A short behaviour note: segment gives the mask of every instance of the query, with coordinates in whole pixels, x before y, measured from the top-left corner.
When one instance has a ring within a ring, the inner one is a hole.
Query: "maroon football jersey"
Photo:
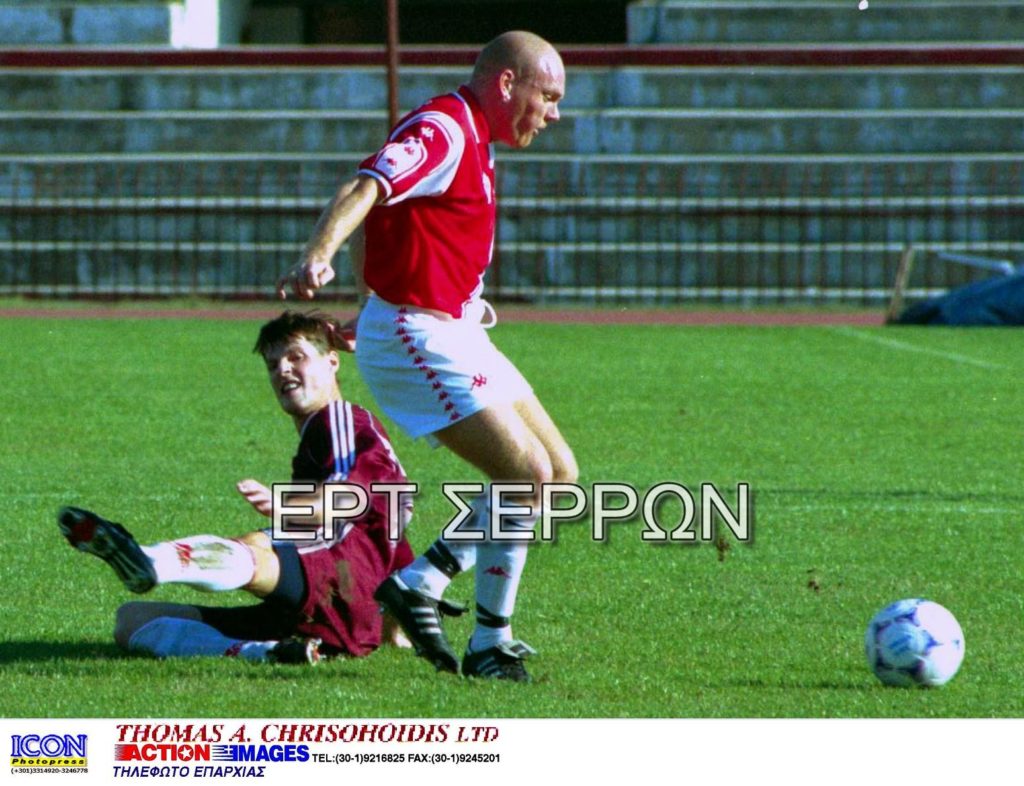
[[[293,481],[359,483],[369,492],[369,509],[347,527],[339,527],[333,540],[298,541],[296,545],[308,589],[296,633],[322,639],[324,650],[362,656],[374,650],[381,640],[381,617],[372,593],[389,574],[412,562],[413,554],[403,535],[397,542],[389,538],[389,505],[387,495],[370,493],[370,485],[376,482],[405,483],[406,476],[381,423],[365,409],[344,401],[335,401],[310,416],[302,426],[299,447],[293,461]],[[405,496],[400,525],[402,532],[411,516],[411,499]]]
[[[372,413],[347,401],[335,401],[308,417],[301,429],[300,444],[292,462],[292,481],[358,483],[369,493],[369,508],[354,524],[374,532],[367,532],[374,541],[387,536],[388,512],[388,496],[370,492],[372,483],[406,483],[407,478],[383,426]],[[404,496],[405,506],[400,528],[403,532],[411,513],[411,498]],[[323,545],[323,541],[314,542],[306,541],[295,544],[302,550]],[[338,534],[342,537],[344,531],[339,528]]]

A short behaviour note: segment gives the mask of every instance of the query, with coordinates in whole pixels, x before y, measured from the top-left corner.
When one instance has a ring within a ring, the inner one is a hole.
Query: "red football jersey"
[[[496,220],[494,157],[489,127],[472,93],[464,85],[455,93],[433,98],[402,119],[391,133],[384,147],[360,164],[359,173],[375,177],[386,195],[370,212],[366,220],[366,250],[365,281],[372,290],[390,303],[430,308],[461,318],[464,304],[481,293],[483,274],[492,259]]]

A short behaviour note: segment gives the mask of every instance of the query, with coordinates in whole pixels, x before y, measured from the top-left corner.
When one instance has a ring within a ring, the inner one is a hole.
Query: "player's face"
[[[339,364],[338,355],[333,350],[323,353],[305,337],[292,337],[287,342],[273,346],[265,357],[270,382],[279,403],[285,412],[296,417],[301,417],[314,413],[339,396],[336,375]]]
[[[565,89],[565,72],[561,59],[556,52],[552,51],[540,57],[536,73],[530,78],[520,80],[513,77],[509,89],[509,137],[503,140],[515,148],[526,148],[549,123],[556,122],[559,118],[558,102],[562,99]]]

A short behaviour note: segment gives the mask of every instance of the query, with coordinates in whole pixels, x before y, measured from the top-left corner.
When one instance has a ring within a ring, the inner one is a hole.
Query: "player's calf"
[[[159,658],[202,657],[233,657],[257,663],[270,663],[304,665],[317,665],[322,659],[321,638],[293,636],[278,640],[249,640],[227,636],[211,625],[201,621],[199,610],[195,607],[177,604],[145,603],[127,603],[118,609],[114,640],[126,651]]]

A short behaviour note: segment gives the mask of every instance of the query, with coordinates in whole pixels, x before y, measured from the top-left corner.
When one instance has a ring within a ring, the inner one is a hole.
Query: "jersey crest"
[[[379,153],[373,164],[374,168],[393,182],[401,179],[416,171],[427,159],[427,153],[423,140],[416,137],[409,137],[402,141],[386,144]]]

